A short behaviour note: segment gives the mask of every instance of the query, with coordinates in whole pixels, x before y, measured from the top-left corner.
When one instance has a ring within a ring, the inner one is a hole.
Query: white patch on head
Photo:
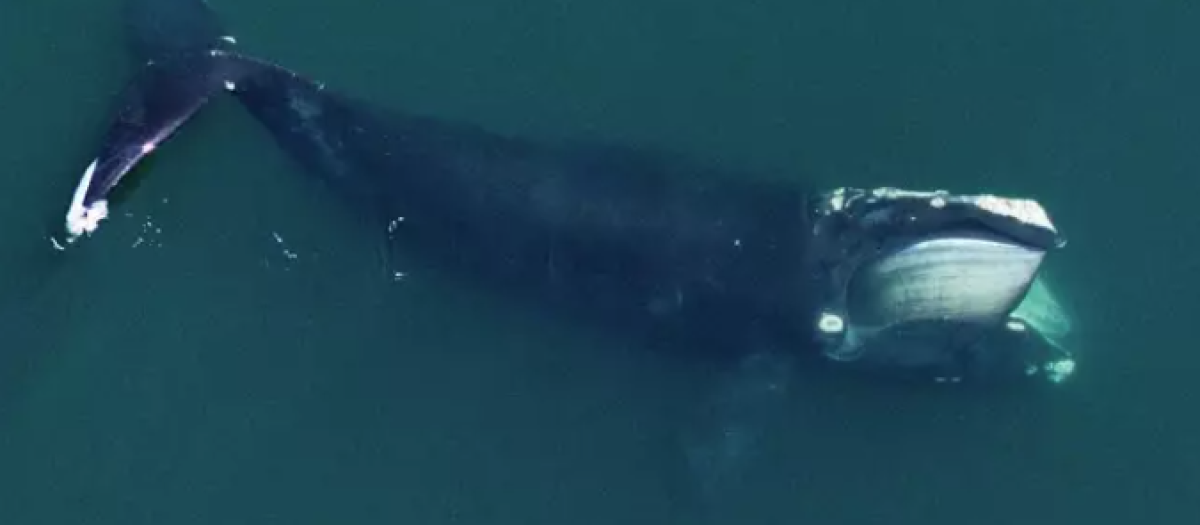
[[[1032,200],[1004,198],[989,195],[979,196],[975,204],[983,209],[998,215],[1004,216],[1057,233],[1055,228],[1048,215],[1040,204]]]
[[[846,199],[844,188],[840,188],[832,194],[829,200],[829,206],[834,211],[840,211],[844,208]]]
[[[94,232],[99,227],[99,222],[108,217],[108,208],[107,201],[103,200],[98,201],[89,206],[84,205],[85,196],[93,178],[97,167],[97,161],[93,161],[87,168],[74,193],[66,217],[66,229],[69,235],[68,241],[72,241],[80,236]]]
[[[224,81],[224,87],[226,90],[231,92],[236,90],[236,84],[232,81],[228,80]]]

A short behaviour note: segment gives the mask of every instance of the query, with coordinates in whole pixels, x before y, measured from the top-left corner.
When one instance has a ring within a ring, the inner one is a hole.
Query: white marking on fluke
[[[74,193],[70,206],[66,215],[66,229],[69,235],[68,242],[72,242],[79,237],[93,232],[99,227],[99,222],[108,217],[108,206],[106,200],[100,200],[89,206],[84,206],[84,200],[97,166],[97,161],[93,161],[88,167]]]

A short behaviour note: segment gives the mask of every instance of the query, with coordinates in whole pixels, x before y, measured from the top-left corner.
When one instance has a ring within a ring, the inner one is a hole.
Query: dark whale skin
[[[509,291],[567,311],[579,312],[653,331],[656,336],[684,336],[690,349],[729,350],[757,337],[785,338],[802,345],[814,314],[807,298],[806,244],[810,235],[806,192],[799,187],[699,168],[678,159],[610,145],[551,144],[495,134],[477,127],[383,109],[340,94],[282,68],[229,53],[241,75],[233,92],[283,149],[368,217],[381,232],[390,231],[398,249],[420,248],[421,253]]]

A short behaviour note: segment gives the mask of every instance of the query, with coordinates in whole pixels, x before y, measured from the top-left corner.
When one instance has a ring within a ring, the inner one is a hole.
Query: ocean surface
[[[120,0],[4,0],[0,2],[0,458],[0,524],[740,524],[1200,524],[1199,221],[1194,207],[1200,190],[1200,3],[1185,1],[897,1],[513,0],[304,2],[211,0],[247,49],[377,103],[536,137],[577,137],[649,145],[810,185],[886,185],[1032,196],[1046,204],[1070,243],[1050,261],[1048,273],[1074,315],[1082,358],[1076,378],[1047,392],[978,395],[880,388],[835,378],[793,383],[729,472],[688,461],[689,430],[728,370],[651,351],[622,336],[558,321],[404,256],[381,256],[378,233],[358,230],[352,213],[294,164],[234,102],[220,101],[164,146],[138,174],[137,188],[87,245],[60,258],[48,241],[95,146],[113,97],[133,70],[121,47]]]

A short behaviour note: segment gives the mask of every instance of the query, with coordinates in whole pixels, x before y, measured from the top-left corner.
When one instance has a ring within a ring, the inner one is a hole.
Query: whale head
[[[839,190],[822,196],[814,210],[815,260],[823,297],[815,328],[824,354],[830,359],[855,366],[951,381],[1044,375],[1057,383],[1073,370],[1073,355],[1060,343],[1070,324],[1039,275],[1049,252],[1065,244],[1042,207],[1034,201],[983,195],[968,196],[884,188],[875,190]]]

